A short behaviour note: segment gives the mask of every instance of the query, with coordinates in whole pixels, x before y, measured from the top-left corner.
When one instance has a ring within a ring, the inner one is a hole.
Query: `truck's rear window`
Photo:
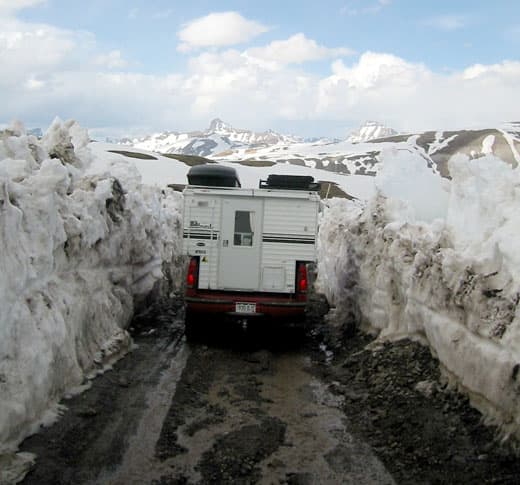
[[[254,225],[254,212],[246,211],[236,211],[235,214],[234,237],[234,246],[253,246],[253,234],[252,228]]]

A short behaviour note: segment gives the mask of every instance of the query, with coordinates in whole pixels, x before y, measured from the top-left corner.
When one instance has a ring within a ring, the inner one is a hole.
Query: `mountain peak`
[[[229,132],[230,131],[234,129],[228,124],[223,121],[219,118],[214,118],[210,123],[210,125],[208,131],[211,133]]]
[[[355,143],[366,142],[373,139],[383,138],[392,136],[397,134],[396,131],[377,121],[369,120],[364,123],[358,130],[351,133],[347,140],[348,142]]]

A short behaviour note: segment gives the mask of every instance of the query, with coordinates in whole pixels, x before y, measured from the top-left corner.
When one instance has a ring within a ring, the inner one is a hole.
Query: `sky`
[[[165,130],[182,131],[205,129],[216,116],[236,127],[262,131],[269,129],[302,136],[345,137],[367,120],[378,121],[401,132],[488,127],[520,119],[520,2],[516,0],[438,0],[434,1],[414,0],[239,1],[95,0],[0,0],[0,126],[20,119],[26,126],[46,128],[55,117],[77,120],[96,137],[138,136]]]

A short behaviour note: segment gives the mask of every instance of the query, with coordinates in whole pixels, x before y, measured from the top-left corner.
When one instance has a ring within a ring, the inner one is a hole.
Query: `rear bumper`
[[[222,292],[192,292],[186,295],[185,299],[187,307],[191,313],[208,313],[232,316],[232,317],[253,318],[261,317],[301,319],[305,317],[306,300],[305,295],[299,295],[297,300],[294,295],[246,293]],[[256,306],[256,312],[252,313],[236,312],[236,303],[254,303]]]

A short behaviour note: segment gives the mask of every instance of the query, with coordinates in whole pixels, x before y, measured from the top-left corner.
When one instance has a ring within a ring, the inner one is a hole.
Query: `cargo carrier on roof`
[[[309,287],[309,264],[315,262],[319,203],[319,185],[310,176],[271,175],[256,189],[242,188],[234,168],[208,164],[192,167],[188,174],[189,185],[184,189],[184,210],[183,221],[184,253],[190,256],[186,284],[186,322],[189,327],[212,316],[225,316],[243,321],[265,317],[277,319],[282,323],[294,323],[304,319]]]

